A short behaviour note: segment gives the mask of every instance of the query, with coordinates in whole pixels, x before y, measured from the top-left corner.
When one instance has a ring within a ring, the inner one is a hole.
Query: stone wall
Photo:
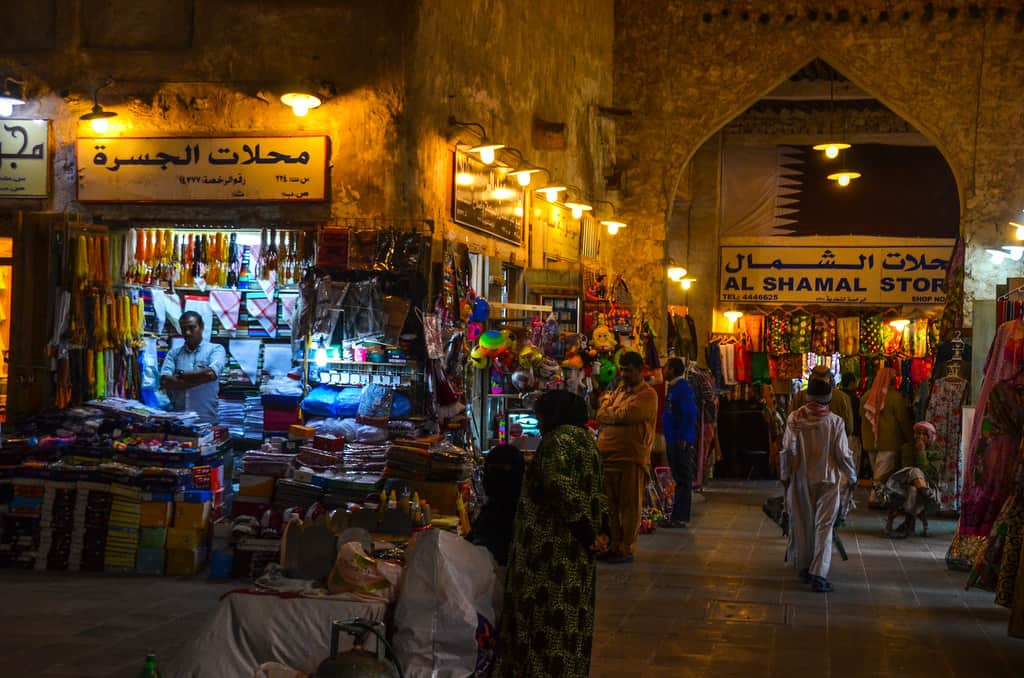
[[[526,264],[527,247],[511,247],[446,224],[450,208],[450,154],[458,137],[447,126],[448,115],[484,124],[490,134],[521,150],[528,160],[548,168],[556,180],[575,184],[592,196],[599,192],[604,164],[597,107],[612,103],[613,0],[569,0],[556,5],[525,0],[382,0],[355,2],[324,0],[174,0],[146,3],[125,0],[43,0],[12,15],[0,44],[0,73],[26,80],[30,104],[16,108],[15,116],[49,118],[53,129],[53,198],[43,201],[0,201],[0,208],[81,212],[85,218],[114,219],[220,220],[249,225],[279,221],[322,221],[347,217],[427,218],[492,255]],[[92,106],[92,91],[108,77],[116,83],[100,92],[100,104],[116,113],[110,135],[202,135],[324,133],[332,140],[330,201],[315,205],[80,205],[75,202],[75,138],[93,134],[78,118]],[[299,81],[332,93],[320,107],[297,119],[277,98]],[[566,150],[538,152],[530,144],[533,118],[567,123]]]
[[[957,179],[962,198],[962,230],[969,243],[967,300],[991,298],[1012,267],[993,267],[984,249],[1009,243],[1013,234],[1005,223],[1024,206],[1024,162],[1017,151],[1024,142],[1024,100],[1018,94],[1024,78],[1024,13],[977,5],[869,0],[852,3],[808,3],[783,0],[773,3],[666,0],[620,0],[616,3],[615,102],[634,113],[619,123],[619,146],[628,150],[620,160],[627,177],[624,200],[636,238],[613,248],[612,261],[651,308],[664,304],[663,269],[648,266],[663,253],[669,209],[679,192],[679,177],[696,151],[709,137],[811,59],[821,57],[928,137],[946,157]],[[718,296],[712,280],[699,293]],[[642,243],[642,261],[635,254]]]

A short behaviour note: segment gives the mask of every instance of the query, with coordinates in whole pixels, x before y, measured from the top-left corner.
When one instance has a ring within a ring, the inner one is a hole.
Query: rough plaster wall
[[[108,12],[111,21],[124,21],[105,32],[95,30],[80,13],[104,4],[104,0],[58,0],[58,49],[6,53],[0,44],[0,74],[13,73],[28,80],[31,105],[16,108],[17,116],[49,118],[53,125],[54,179],[52,200],[33,204],[6,202],[35,209],[70,210],[104,218],[162,218],[180,220],[235,220],[243,224],[399,214],[406,211],[395,170],[400,148],[398,122],[405,104],[405,61],[415,7],[402,0],[356,2],[243,0],[238,2],[196,0],[190,46],[182,49],[124,50],[118,46],[145,44],[141,38],[153,34],[153,23],[165,20],[169,30],[182,31],[182,2],[153,3],[144,14],[151,23],[139,24],[139,16]],[[91,107],[91,89],[110,76],[116,84],[100,93],[101,104],[119,114],[112,122],[111,135],[204,135],[317,133],[330,135],[332,141],[330,202],[318,205],[140,206],[80,206],[75,203],[74,140],[93,132],[77,118]],[[297,118],[276,99],[294,80],[329,81],[338,93],[304,118]],[[37,29],[43,32],[50,17],[43,12]],[[105,35],[116,42],[104,47]],[[88,33],[90,47],[81,47]]]
[[[530,0],[485,0],[469,3],[458,0],[422,0],[409,74],[408,160],[402,168],[408,203],[422,216],[435,219],[451,237],[464,239],[489,254],[524,265],[528,251],[477,236],[450,223],[450,155],[457,140],[471,142],[477,139],[470,131],[449,133],[447,116],[483,124],[491,137],[520,150],[529,162],[546,167],[555,181],[573,183],[593,197],[602,197],[599,164],[600,150],[596,106],[611,104],[612,93],[613,0],[570,0],[559,3],[534,2]],[[533,117],[567,123],[568,135],[566,151],[537,151],[530,143]]]
[[[837,22],[842,3],[823,5],[812,22],[806,4],[789,0],[767,4],[748,2],[685,2],[681,0],[620,0],[616,3],[615,104],[635,111],[619,125],[619,143],[629,175],[625,200],[635,240],[613,242],[612,261],[628,278],[635,295],[651,307],[663,305],[661,270],[648,265],[662,256],[667,208],[676,195],[678,175],[695,151],[713,133],[814,57],[821,57],[923,132],[943,153],[953,169],[963,197],[963,231],[969,242],[967,297],[990,298],[1009,269],[992,267],[983,248],[1006,244],[1012,235],[1005,224],[1024,204],[1024,161],[1017,151],[1024,142],[1024,102],[1019,93],[1024,77],[1024,48],[1013,11],[997,22],[992,7],[973,19],[965,9],[951,19],[943,6],[935,10],[930,21],[922,20],[924,3],[869,0],[846,4],[849,20]],[[713,284],[700,287],[700,293],[718,296]]]

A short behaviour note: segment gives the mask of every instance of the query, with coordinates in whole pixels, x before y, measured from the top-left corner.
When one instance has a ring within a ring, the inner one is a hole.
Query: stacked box
[[[94,572],[103,571],[109,519],[113,499],[109,484],[84,481],[77,482],[75,520],[69,565],[69,570]]]
[[[113,498],[109,518],[104,563],[105,570],[109,572],[131,572],[135,570],[138,545],[141,514],[142,494],[140,489],[114,482],[111,487]]]
[[[144,500],[141,505],[140,520],[140,527],[148,528],[165,528],[172,525],[174,503],[171,501],[151,501],[145,500],[146,495],[144,495]]]
[[[205,547],[200,547],[193,549],[167,549],[166,554],[166,576],[192,576],[199,573],[205,564],[207,551]]]
[[[76,506],[76,483],[64,481],[46,481],[40,526],[40,538],[39,549],[34,568],[39,571],[48,570],[69,570],[72,543],[74,539]]]
[[[165,575],[165,560],[166,552],[162,547],[158,549],[140,547],[137,552],[135,573],[146,575],[159,576]]]

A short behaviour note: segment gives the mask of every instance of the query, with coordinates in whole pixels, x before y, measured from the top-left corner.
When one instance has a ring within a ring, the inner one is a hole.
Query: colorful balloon
[[[476,368],[482,370],[487,368],[490,361],[490,357],[480,346],[476,346],[470,353],[468,361]]]

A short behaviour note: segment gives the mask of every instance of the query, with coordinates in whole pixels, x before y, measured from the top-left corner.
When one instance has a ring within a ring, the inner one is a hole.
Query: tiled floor
[[[963,590],[964,574],[946,570],[943,557],[956,525],[953,521],[930,520],[931,537],[894,541],[881,537],[882,513],[859,508],[841,532],[850,559],[844,563],[835,553],[831,576],[837,590],[828,595],[809,592],[783,561],[785,540],[760,509],[763,499],[778,491],[777,483],[716,483],[712,484],[695,506],[693,526],[686,531],[664,531],[641,537],[639,558],[631,565],[600,565],[597,630],[592,667],[592,676],[703,676],[721,678],[760,676],[853,677],[1024,677],[1024,641],[1006,637],[1007,611],[994,605],[989,592]]]
[[[832,575],[837,590],[827,596],[806,591],[783,562],[784,540],[759,509],[763,500],[777,489],[776,483],[714,483],[697,502],[692,529],[642,536],[638,561],[628,566],[601,565],[593,676],[668,676],[824,678],[897,676],[901,678],[1024,677],[1024,641],[1006,637],[1007,611],[993,605],[991,593],[962,590],[963,574],[945,570],[943,557],[955,525],[949,521],[932,521],[932,537],[893,542],[880,536],[881,514],[859,509],[843,532],[851,560],[834,560]],[[213,584],[200,579],[60,576],[0,571],[0,675],[58,677],[135,676],[147,651],[169,658],[232,584]]]

